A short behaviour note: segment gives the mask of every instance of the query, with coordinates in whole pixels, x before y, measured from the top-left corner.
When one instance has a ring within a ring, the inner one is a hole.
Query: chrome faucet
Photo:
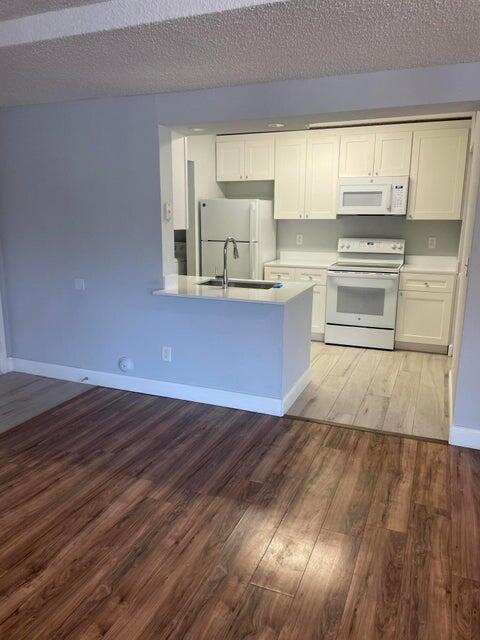
[[[225,241],[223,251],[224,257],[223,276],[222,280],[224,289],[228,288],[227,260],[227,251],[229,242],[233,242],[233,255],[234,259],[239,259],[239,254],[237,244],[234,238],[229,236]]]

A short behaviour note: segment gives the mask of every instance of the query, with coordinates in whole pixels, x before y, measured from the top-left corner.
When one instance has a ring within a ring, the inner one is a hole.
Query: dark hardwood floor
[[[111,640],[377,640],[471,640],[480,638],[480,453],[445,445],[130,393],[96,388],[27,422],[0,436],[0,633],[2,640],[106,639]]]

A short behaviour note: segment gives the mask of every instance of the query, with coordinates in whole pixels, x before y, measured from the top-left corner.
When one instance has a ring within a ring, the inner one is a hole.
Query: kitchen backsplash
[[[406,242],[406,255],[434,255],[457,256],[458,250],[461,226],[461,221],[408,221],[404,219],[384,217],[350,217],[333,220],[301,221],[279,221],[277,229],[277,251],[287,250],[294,251],[335,251],[337,247],[337,239],[341,237],[403,238]],[[431,236],[436,238],[436,249],[428,249],[428,240]],[[303,235],[303,243],[300,247],[296,242],[298,233]]]

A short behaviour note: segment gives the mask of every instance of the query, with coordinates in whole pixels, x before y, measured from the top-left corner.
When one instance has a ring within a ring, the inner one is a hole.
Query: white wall
[[[220,185],[216,181],[215,135],[200,135],[198,136],[189,136],[187,140],[187,156],[189,160],[194,162],[194,188],[195,192],[194,199],[195,203],[189,221],[189,227],[187,233],[187,267],[189,275],[196,275],[200,273],[199,238],[199,211],[198,202],[203,199],[225,197]]]

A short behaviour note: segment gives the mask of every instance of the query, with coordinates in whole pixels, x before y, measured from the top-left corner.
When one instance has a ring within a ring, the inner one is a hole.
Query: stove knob
[[[344,244],[340,244],[339,247],[340,249],[344,249],[345,247],[345,245]]]
[[[350,246],[352,245],[348,244],[346,246],[347,249],[350,249]]]

